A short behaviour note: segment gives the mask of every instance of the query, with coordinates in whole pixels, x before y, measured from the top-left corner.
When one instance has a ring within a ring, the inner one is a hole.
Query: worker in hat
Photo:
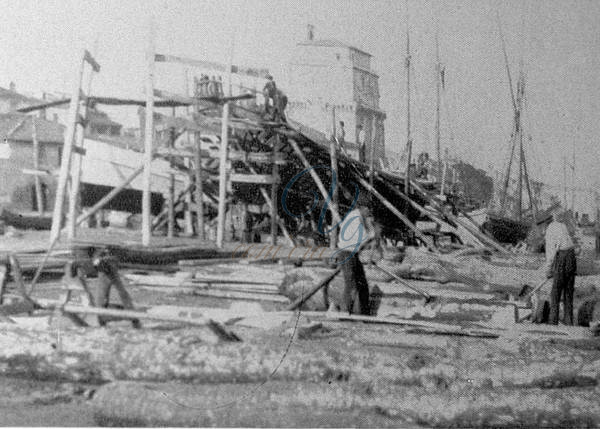
[[[263,89],[263,95],[265,99],[265,109],[264,111],[265,115],[271,114],[276,109],[277,105],[277,86],[272,76],[269,73],[266,77],[267,81]]]
[[[548,279],[553,277],[553,281],[550,299],[550,307],[549,324],[558,324],[559,316],[559,304],[562,297],[564,308],[564,315],[563,320],[566,325],[573,325],[573,304],[574,286],[576,271],[576,262],[575,245],[565,222],[566,214],[563,208],[557,207],[552,214],[552,222],[548,225],[545,235],[545,246],[546,262],[543,268]]]

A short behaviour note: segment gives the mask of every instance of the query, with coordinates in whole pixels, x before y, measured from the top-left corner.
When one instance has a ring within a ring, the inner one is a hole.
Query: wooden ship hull
[[[492,214],[488,214],[487,220],[483,223],[482,228],[496,239],[499,243],[515,244],[526,239],[529,232],[532,226],[532,220],[528,219],[520,221],[503,216]]]
[[[33,214],[21,214],[12,212],[5,208],[0,208],[0,220],[4,222],[5,225],[8,225],[18,229],[35,230],[50,230],[52,221],[51,215],[45,215],[41,216]]]

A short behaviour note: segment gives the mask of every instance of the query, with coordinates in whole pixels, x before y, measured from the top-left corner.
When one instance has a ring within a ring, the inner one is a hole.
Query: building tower
[[[345,148],[353,157],[358,159],[358,125],[362,125],[364,134],[366,162],[369,162],[372,145],[376,165],[385,155],[384,121],[387,115],[379,107],[379,77],[371,68],[371,54],[335,39],[314,39],[314,27],[308,26],[307,39],[297,44],[289,70],[289,84],[287,90],[290,101],[286,111],[289,118],[323,133],[329,138],[333,132],[333,112],[335,106],[335,123],[344,122],[345,136]]]

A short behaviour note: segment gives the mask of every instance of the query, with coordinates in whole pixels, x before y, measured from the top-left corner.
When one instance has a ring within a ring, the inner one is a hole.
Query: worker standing
[[[345,149],[345,131],[344,127],[345,125],[343,121],[339,121],[339,125],[337,131],[337,139],[338,143],[342,149],[342,150]]]
[[[549,324],[558,324],[559,314],[559,304],[562,296],[564,308],[564,316],[563,320],[566,325],[573,325],[573,306],[574,284],[576,272],[576,259],[574,243],[565,223],[565,211],[559,207],[552,212],[553,219],[546,229],[545,238],[545,243],[546,263],[544,267],[547,278],[553,278],[553,282],[550,299],[550,307]]]
[[[359,203],[358,207],[348,213],[339,225],[338,249],[336,253],[337,263],[342,264],[342,271],[344,279],[344,303],[341,309],[342,311],[356,314],[369,315],[371,311],[369,300],[369,287],[362,262],[360,260],[358,251],[361,243],[369,239],[374,240],[362,251],[369,252],[368,258],[374,259],[375,253],[381,259],[380,231],[374,223],[372,214],[366,203]]]
[[[272,113],[272,110],[275,110],[277,106],[277,87],[273,78],[270,74],[266,76],[267,81],[263,89],[263,94],[265,101],[265,109],[264,111],[265,115]]]
[[[359,161],[364,163],[365,161],[366,163],[366,156],[365,135],[364,130],[362,124],[358,124],[357,127],[357,142],[359,153]]]

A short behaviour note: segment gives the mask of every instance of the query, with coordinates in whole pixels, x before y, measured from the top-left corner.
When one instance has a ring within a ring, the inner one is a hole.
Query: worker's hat
[[[273,80],[273,76],[269,74],[267,74],[266,77],[267,80]]]

